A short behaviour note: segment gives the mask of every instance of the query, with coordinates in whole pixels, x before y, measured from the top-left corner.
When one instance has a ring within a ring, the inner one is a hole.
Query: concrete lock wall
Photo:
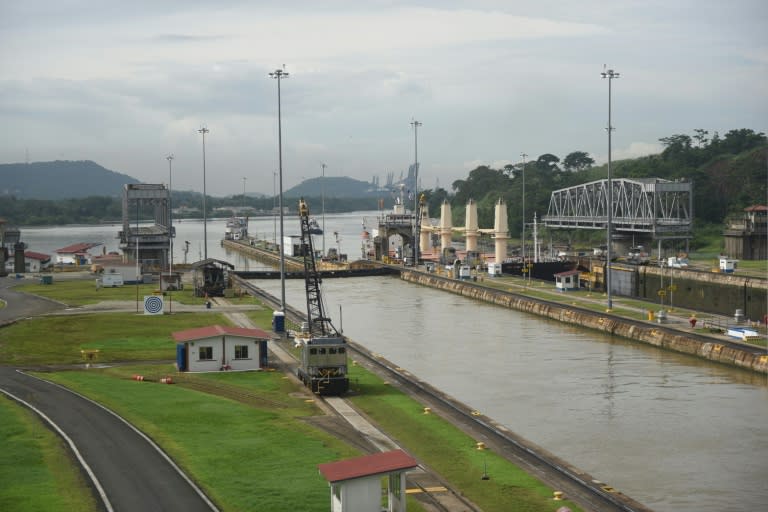
[[[761,320],[768,309],[768,293],[765,280],[758,280],[737,276],[714,273],[694,272],[678,269],[664,269],[663,273],[657,268],[648,266],[637,269],[637,283],[634,292],[628,295],[654,302],[660,301],[659,290],[665,288],[664,304],[669,305],[671,300],[672,306],[698,310],[728,316],[734,315],[736,309],[742,309],[746,318],[754,320]],[[669,286],[673,285],[674,289],[670,292]]]
[[[401,279],[509,308],[546,317],[566,323],[590,328],[660,347],[704,358],[761,373],[768,374],[768,355],[753,354],[717,343],[717,340],[703,341],[695,336],[647,323],[614,317],[577,308],[534,299],[516,294],[474,285],[469,282],[445,278],[403,269],[400,274]]]

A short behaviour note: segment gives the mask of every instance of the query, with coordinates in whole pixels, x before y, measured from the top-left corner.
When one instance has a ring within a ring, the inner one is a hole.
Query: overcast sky
[[[607,159],[608,81],[599,77],[605,63],[622,76],[612,82],[613,159],[658,153],[658,138],[702,128],[722,134],[738,127],[768,132],[768,3],[764,0],[518,1],[514,0],[438,1],[108,0],[0,0],[0,163],[87,159],[151,184],[168,182],[168,153],[173,153],[173,189],[203,190],[201,126],[206,125],[206,186],[208,194],[224,196],[245,191],[272,194],[278,163],[277,81],[267,75],[283,65],[291,77],[281,82],[284,188],[321,174],[321,163],[327,164],[326,176],[348,176],[367,181],[394,172],[396,179],[414,160],[414,118],[424,124],[417,130],[421,186],[447,188],[481,163],[497,167],[550,152],[562,158],[572,151],[586,151],[601,164]]]

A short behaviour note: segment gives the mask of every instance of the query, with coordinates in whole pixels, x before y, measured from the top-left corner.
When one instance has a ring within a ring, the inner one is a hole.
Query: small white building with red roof
[[[417,467],[419,462],[402,450],[394,450],[335,462],[318,465],[319,471],[330,484],[331,492],[331,512],[381,512],[382,478],[386,476],[387,488],[387,512],[406,512],[406,472]]]
[[[25,267],[25,272],[29,272],[34,273],[39,272],[48,268],[51,266],[51,256],[46,254],[32,251],[24,251]]]
[[[64,247],[56,250],[56,264],[76,264],[74,265],[90,264],[93,255],[88,251],[93,248],[104,244],[100,243],[95,243],[88,242],[84,243],[79,243]]]
[[[204,327],[185,330],[172,333],[172,337],[177,343],[177,364],[179,371],[200,372],[231,370],[257,370],[264,367],[268,364],[267,351],[267,341],[272,337],[269,333],[260,329],[213,325]]]
[[[576,269],[554,274],[557,289],[561,291],[574,290],[578,290],[580,287],[580,271]]]

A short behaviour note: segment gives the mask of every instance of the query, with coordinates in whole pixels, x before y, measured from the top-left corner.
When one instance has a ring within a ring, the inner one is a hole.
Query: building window
[[[199,347],[199,355],[198,359],[201,360],[213,360],[213,347],[209,346],[203,346]]]
[[[235,359],[248,359],[248,346],[246,345],[235,345]]]

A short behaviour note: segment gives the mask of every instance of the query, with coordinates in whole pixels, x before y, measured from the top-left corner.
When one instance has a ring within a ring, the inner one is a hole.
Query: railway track
[[[350,355],[357,363],[392,383],[424,405],[431,408],[434,413],[439,414],[489,448],[558,490],[587,510],[633,512],[650,512],[648,508],[617,491],[608,485],[591,477],[529,442],[526,441],[477,411],[474,411],[393,364],[382,357],[347,339]],[[252,284],[243,280],[237,280],[240,286],[272,307],[280,308],[279,300]],[[286,319],[299,326],[305,315],[297,309],[286,306]],[[440,504],[441,500],[424,485],[422,489],[428,501],[437,501],[435,510],[457,510]],[[454,493],[463,503],[467,511],[477,511],[476,506]]]

